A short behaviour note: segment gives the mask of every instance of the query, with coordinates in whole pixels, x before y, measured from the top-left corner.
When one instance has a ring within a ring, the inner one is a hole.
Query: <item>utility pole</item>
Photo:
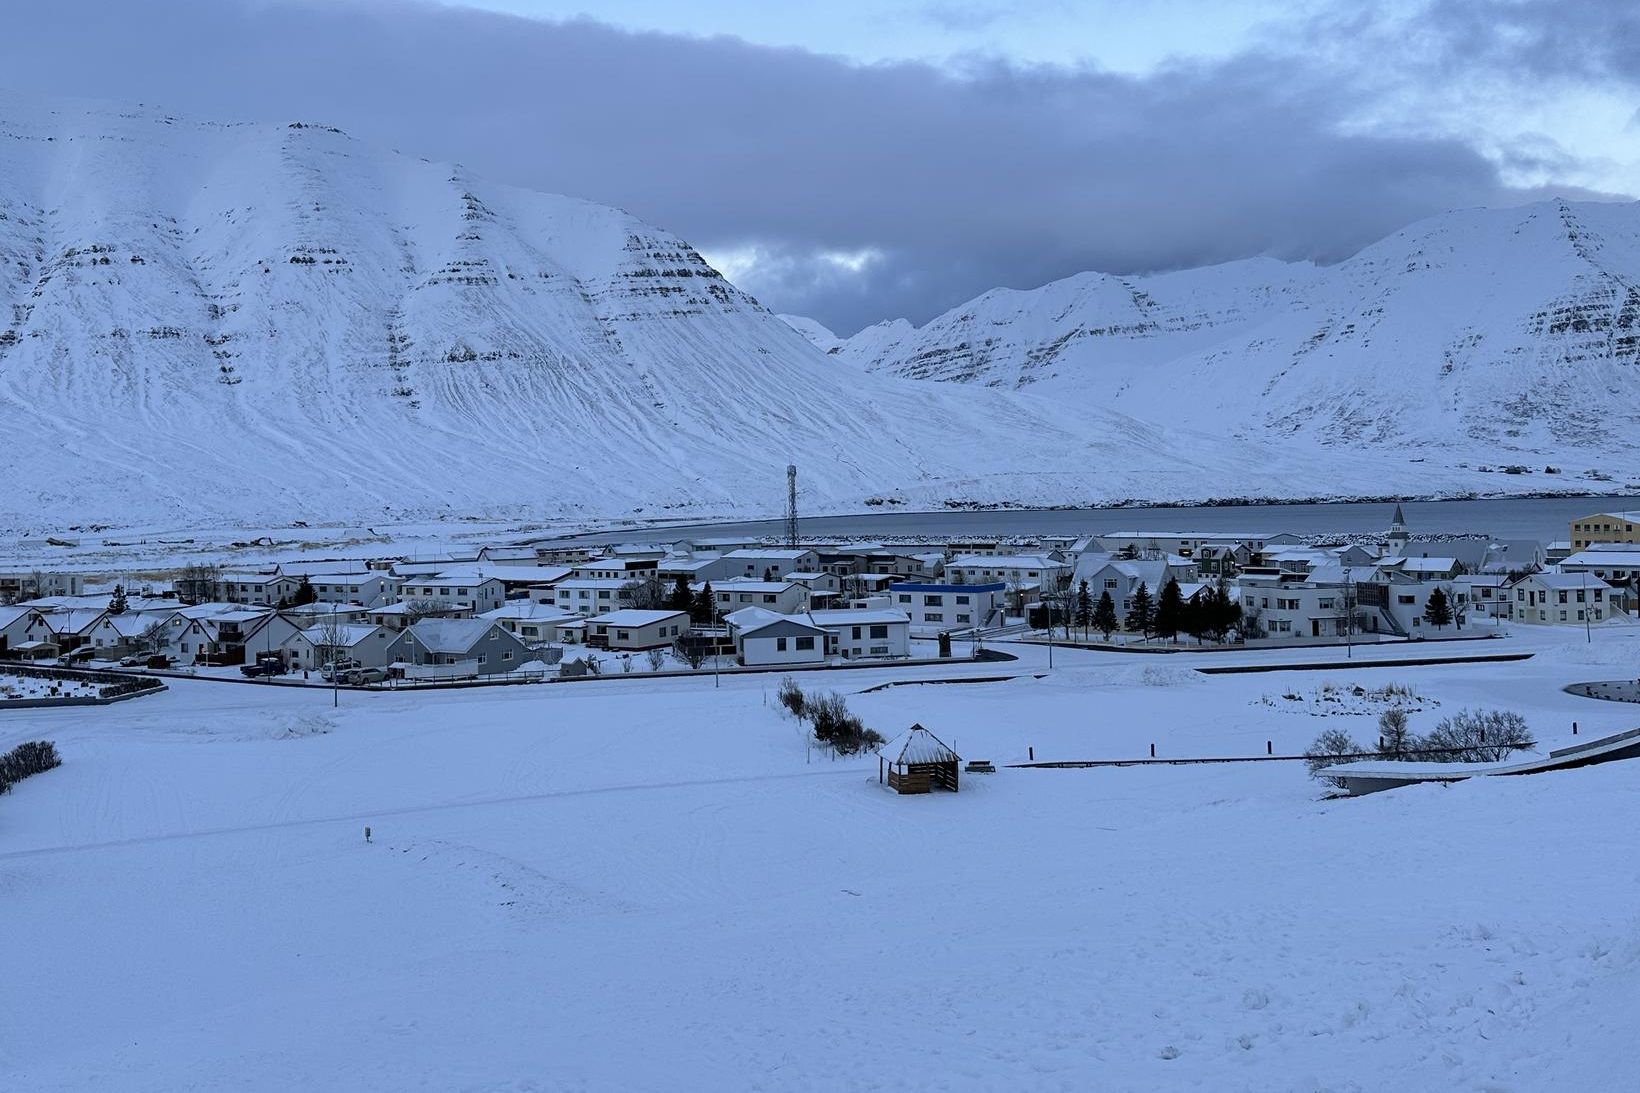
[[[336,601],[332,601],[330,641],[332,642],[330,653],[330,658],[333,689],[333,708],[339,708],[339,679],[338,648],[336,644],[340,639],[340,633],[337,622]]]

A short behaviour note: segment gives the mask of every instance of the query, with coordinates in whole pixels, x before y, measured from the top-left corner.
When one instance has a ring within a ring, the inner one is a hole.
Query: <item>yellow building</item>
[[[1612,543],[1635,544],[1640,543],[1640,511],[1600,513],[1574,520],[1570,526],[1570,541],[1573,550],[1581,550],[1595,543]]]

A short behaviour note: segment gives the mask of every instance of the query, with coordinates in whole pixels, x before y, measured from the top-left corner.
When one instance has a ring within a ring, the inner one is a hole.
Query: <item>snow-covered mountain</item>
[[[441,514],[765,513],[779,507],[786,462],[797,462],[813,506],[858,509],[879,493],[919,504],[1046,495],[1068,487],[1053,480],[1134,443],[1164,443],[1158,431],[1109,413],[1088,428],[1031,399],[977,400],[954,389],[863,376],[840,386],[832,363],[673,236],[609,207],[487,183],[461,169],[378,151],[324,125],[202,123],[152,111],[0,96],[0,406],[12,441],[0,456],[9,482],[0,515],[10,525]],[[954,459],[949,439],[986,440]],[[1134,475],[1120,490],[1149,489],[1150,475]],[[1189,489],[1187,472],[1166,488]]]
[[[1208,432],[1338,449],[1414,448],[1490,461],[1583,461],[1631,467],[1640,424],[1640,205],[1553,201],[1516,208],[1454,212],[1417,223],[1331,268],[1258,259],[1143,278],[1081,274],[1031,291],[993,290],[917,329],[901,321],[867,328],[831,351],[874,372],[1039,393]]]
[[[1083,341],[1148,349],[1257,333],[1278,300],[1306,300],[1320,273],[1257,264],[1227,287],[1216,270],[1159,279],[1149,301],[1106,278],[987,298],[984,319],[951,317],[921,332],[887,325],[868,370],[841,365],[717,273],[685,242],[614,208],[490,183],[459,168],[376,149],[320,124],[213,124],[135,108],[0,95],[0,409],[9,443],[0,446],[0,528],[371,519],[767,515],[781,506],[786,463],[798,463],[808,511],[858,511],[871,504],[1086,503],[1112,500],[1451,492],[1509,485],[1438,460],[1411,471],[1401,450],[1378,456],[1227,436],[1247,419],[1183,412],[1193,399],[1230,400],[1269,380],[1241,376],[1229,391],[1162,384],[1146,399],[1135,388],[1071,400],[1027,379],[1077,376]],[[1582,423],[1585,440],[1630,411],[1613,397],[1542,412]],[[1331,414],[1349,394],[1428,396],[1317,368],[1311,386],[1333,384]],[[978,324],[988,331],[983,349],[943,347],[939,332]],[[1111,313],[1097,334],[1069,316],[1097,296]],[[1546,311],[1545,328],[1610,321],[1577,309]],[[1334,324],[1310,357],[1367,333],[1361,321],[1353,332]],[[1023,392],[899,378],[892,373],[975,379]],[[1204,376],[1236,374],[1228,351],[1199,365]],[[1457,415],[1490,396],[1451,385]],[[1124,408],[1159,422],[1189,417],[1204,430],[1149,424]],[[1535,361],[1513,361],[1511,375],[1544,374]],[[1279,389],[1288,415],[1303,404]]]

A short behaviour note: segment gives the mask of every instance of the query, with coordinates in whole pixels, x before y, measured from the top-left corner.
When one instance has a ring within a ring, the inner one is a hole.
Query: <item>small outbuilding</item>
[[[920,724],[915,724],[908,730],[879,748],[879,779],[900,794],[917,794],[930,792],[936,788],[958,791],[961,759],[955,752]]]

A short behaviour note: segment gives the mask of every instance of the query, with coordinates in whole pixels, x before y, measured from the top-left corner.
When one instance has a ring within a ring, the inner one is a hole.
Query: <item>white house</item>
[[[239,571],[226,571],[221,576],[219,594],[223,601],[232,603],[270,605],[292,602],[300,585],[300,576],[282,574],[277,572]]]
[[[317,601],[327,603],[359,604],[369,609],[399,602],[402,579],[385,572],[375,571],[363,573],[343,574],[318,574],[309,576],[308,581],[314,592]]]
[[[628,580],[615,578],[571,578],[560,582],[554,589],[555,597],[554,604],[560,609],[588,617],[629,606],[628,601],[621,591],[629,584]]]
[[[841,609],[812,612],[796,617],[828,632],[827,652],[847,659],[870,658],[905,658],[910,656],[910,617],[906,613],[890,609]]]
[[[956,584],[903,582],[889,585],[889,593],[893,607],[908,614],[913,632],[944,632],[992,625],[1000,620],[1006,609],[1007,585],[999,581],[990,583]]]
[[[803,548],[786,548],[758,547],[730,551],[724,555],[727,577],[740,576],[762,579],[780,578],[791,572],[808,572],[818,567],[819,555],[815,550]]]
[[[396,635],[385,627],[356,623],[313,626],[291,635],[286,644],[296,665],[302,669],[317,670],[333,660],[353,659],[366,668],[385,668],[393,659],[391,652]]]
[[[1566,557],[1556,567],[1561,573],[1589,573],[1611,584],[1629,583],[1640,577],[1640,546],[1624,544],[1597,544]]]
[[[16,602],[43,596],[77,596],[83,593],[84,583],[83,574],[62,571],[16,570],[0,572],[0,602]]]
[[[946,563],[944,576],[948,583],[984,584],[1002,582],[1012,590],[1055,592],[1069,585],[1073,568],[1072,563],[1046,555],[957,555]]]
[[[1590,573],[1541,572],[1523,576],[1511,586],[1510,619],[1524,623],[1582,625],[1611,618],[1615,612],[1611,588],[1604,581]]]
[[[719,613],[726,614],[745,607],[756,606],[781,614],[789,614],[809,608],[809,590],[801,584],[787,580],[769,581],[741,577],[724,580],[712,586]]]
[[[475,615],[501,607],[505,599],[505,584],[492,573],[468,569],[445,568],[436,573],[406,577],[398,595],[402,601],[445,603],[470,609]]]
[[[121,657],[137,649],[150,629],[157,625],[163,626],[163,621],[150,615],[127,612],[117,615],[105,615],[89,630],[87,644],[98,650],[100,659]]]
[[[91,630],[105,617],[106,611],[102,609],[43,610],[40,614],[50,635],[46,640],[57,646],[59,651],[65,653],[89,642]]]
[[[1453,582],[1454,588],[1463,594],[1471,610],[1491,618],[1505,618],[1509,616],[1511,599],[1510,586],[1513,579],[1504,573],[1485,573],[1458,576]]]
[[[818,665],[826,662],[829,633],[826,629],[802,618],[776,613],[756,607],[746,607],[729,615],[724,619],[740,663],[749,666],[780,665]]]
[[[513,601],[493,611],[484,613],[481,618],[493,620],[531,646],[552,642],[563,642],[567,637],[560,634],[560,626],[570,623],[577,624],[577,636],[584,625],[584,618],[579,614],[559,608],[555,605],[526,601]]]
[[[593,616],[586,620],[586,641],[588,645],[616,650],[642,650],[667,647],[691,630],[689,613],[678,611],[623,609],[606,614]]]
[[[0,606],[0,656],[5,656],[24,644],[52,640],[51,632],[39,610],[28,606]]]
[[[658,573],[658,559],[651,557],[606,557],[579,563],[570,575],[571,579],[612,579],[626,582],[645,579]]]

